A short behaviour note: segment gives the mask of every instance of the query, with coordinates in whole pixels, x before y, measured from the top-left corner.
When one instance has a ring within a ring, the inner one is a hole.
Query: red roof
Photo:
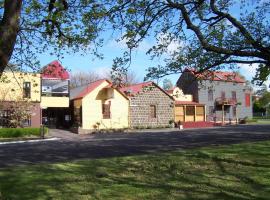
[[[43,66],[42,74],[42,78],[47,79],[60,79],[65,80],[69,79],[69,74],[63,66],[57,60],[47,64],[44,68]]]
[[[150,81],[147,82],[143,82],[143,83],[136,84],[126,87],[120,88],[120,91],[124,93],[125,95],[130,96],[134,96],[143,91],[143,88],[148,86],[153,85],[160,89],[163,92],[172,99],[174,98],[170,95],[164,90],[156,84],[154,82]]]
[[[121,92],[123,92],[129,96],[132,96],[137,94],[142,91],[144,87],[152,85],[152,82],[150,81],[148,82],[147,82],[136,84],[129,86],[121,88],[120,89]]]
[[[113,88],[113,89],[118,91],[121,95],[127,99],[129,98],[123,93],[123,92],[118,89],[113,87],[113,85],[109,80],[105,79],[101,79],[88,84],[89,85],[82,86],[75,88],[74,88],[70,91],[71,97],[72,100],[77,99],[83,98],[84,97],[88,94],[90,93],[95,89],[102,83],[105,81],[109,84],[103,88]]]
[[[106,82],[110,83],[109,81],[105,79],[100,79],[102,80],[98,80],[87,85],[74,99],[77,99],[82,98],[91,92],[96,88],[102,83],[105,81],[108,81]]]
[[[214,71],[208,71],[210,70],[201,73],[197,73],[197,71],[193,69],[186,68],[185,71],[186,73],[187,71],[193,73],[197,78],[205,80],[220,81],[232,82],[241,83],[245,83],[244,77],[243,79],[239,74],[238,74],[234,72],[230,72]]]
[[[188,101],[175,101],[175,105],[203,105],[205,104],[196,103],[198,102]]]

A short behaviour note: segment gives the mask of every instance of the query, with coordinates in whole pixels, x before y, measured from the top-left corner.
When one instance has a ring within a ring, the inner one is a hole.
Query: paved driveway
[[[0,167],[6,167],[14,165],[57,162],[88,158],[99,158],[144,154],[155,152],[175,150],[207,146],[238,143],[242,142],[251,141],[270,140],[270,125],[247,125],[245,126],[236,126],[221,128],[186,130],[179,132],[158,132],[136,133],[126,133],[122,134],[118,133],[110,134],[100,134],[83,136],[73,135],[66,135],[60,140],[35,143],[12,144],[6,145],[0,145]],[[68,134],[61,131],[55,134]]]

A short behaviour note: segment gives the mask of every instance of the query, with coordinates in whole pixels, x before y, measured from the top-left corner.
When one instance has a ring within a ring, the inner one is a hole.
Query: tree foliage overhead
[[[87,0],[31,0],[27,1],[19,0],[0,0],[0,77],[9,62],[22,66],[36,67],[38,61],[36,55],[49,52],[61,58],[62,54],[68,52],[80,52],[92,50],[94,54],[97,53],[96,48],[98,46],[102,43],[102,40],[98,40],[97,36],[103,24],[102,20],[106,19],[103,16],[105,12],[104,7],[99,7],[95,1]]]
[[[231,68],[237,64],[259,64],[255,80],[259,80],[259,83],[267,79],[270,73],[270,25],[269,21],[270,13],[270,2],[261,0],[234,1],[230,0],[163,0],[165,1],[153,0],[149,1],[143,0],[122,0],[118,1],[111,1],[109,12],[110,16],[115,28],[119,28],[124,32],[123,36],[130,50],[135,49],[146,37],[154,37],[157,43],[147,52],[152,58],[166,56],[165,65],[152,67],[148,69],[148,73],[146,78],[156,78],[171,74],[182,72],[183,68],[190,67],[197,69],[198,73],[210,69],[216,70],[220,69],[226,65]],[[179,41],[178,47],[168,55],[168,45]]]
[[[154,78],[181,72],[186,67],[192,67],[198,70],[198,73],[208,69],[217,70],[228,64],[230,68],[235,64],[259,64],[255,79],[260,83],[268,78],[270,71],[270,26],[269,22],[270,12],[270,2],[263,0],[242,0],[238,1],[226,0],[109,0],[100,1],[96,0],[31,0],[27,1],[19,0],[0,0],[0,76],[9,61],[18,65],[36,66],[36,53],[41,54],[48,51],[57,55],[61,58],[63,52],[86,52],[90,49],[96,54],[96,48],[103,42],[99,36],[102,31],[107,31],[109,27],[113,32],[120,31],[129,48],[122,59],[115,59],[115,65],[127,67],[131,58],[130,53],[146,38],[156,38],[156,43],[147,52],[151,58],[165,58],[165,64],[149,68],[147,78]],[[168,46],[174,43],[179,43],[172,52],[168,52]]]

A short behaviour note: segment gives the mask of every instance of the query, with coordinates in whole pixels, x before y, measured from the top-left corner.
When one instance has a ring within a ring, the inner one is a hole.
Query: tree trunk
[[[18,35],[20,19],[22,4],[22,0],[5,0],[4,5],[4,12],[3,17],[0,23],[0,78],[9,61],[12,55],[16,41],[17,35]]]

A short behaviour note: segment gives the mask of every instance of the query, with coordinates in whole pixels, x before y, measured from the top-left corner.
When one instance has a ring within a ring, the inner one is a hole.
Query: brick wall
[[[164,127],[169,126],[169,121],[173,119],[174,114],[173,105],[173,101],[171,98],[158,88],[154,86],[148,86],[145,90],[145,91],[140,93],[135,96],[130,98],[130,127],[133,128],[145,128]],[[151,118],[150,113],[150,105],[154,105],[156,109],[156,118]]]

